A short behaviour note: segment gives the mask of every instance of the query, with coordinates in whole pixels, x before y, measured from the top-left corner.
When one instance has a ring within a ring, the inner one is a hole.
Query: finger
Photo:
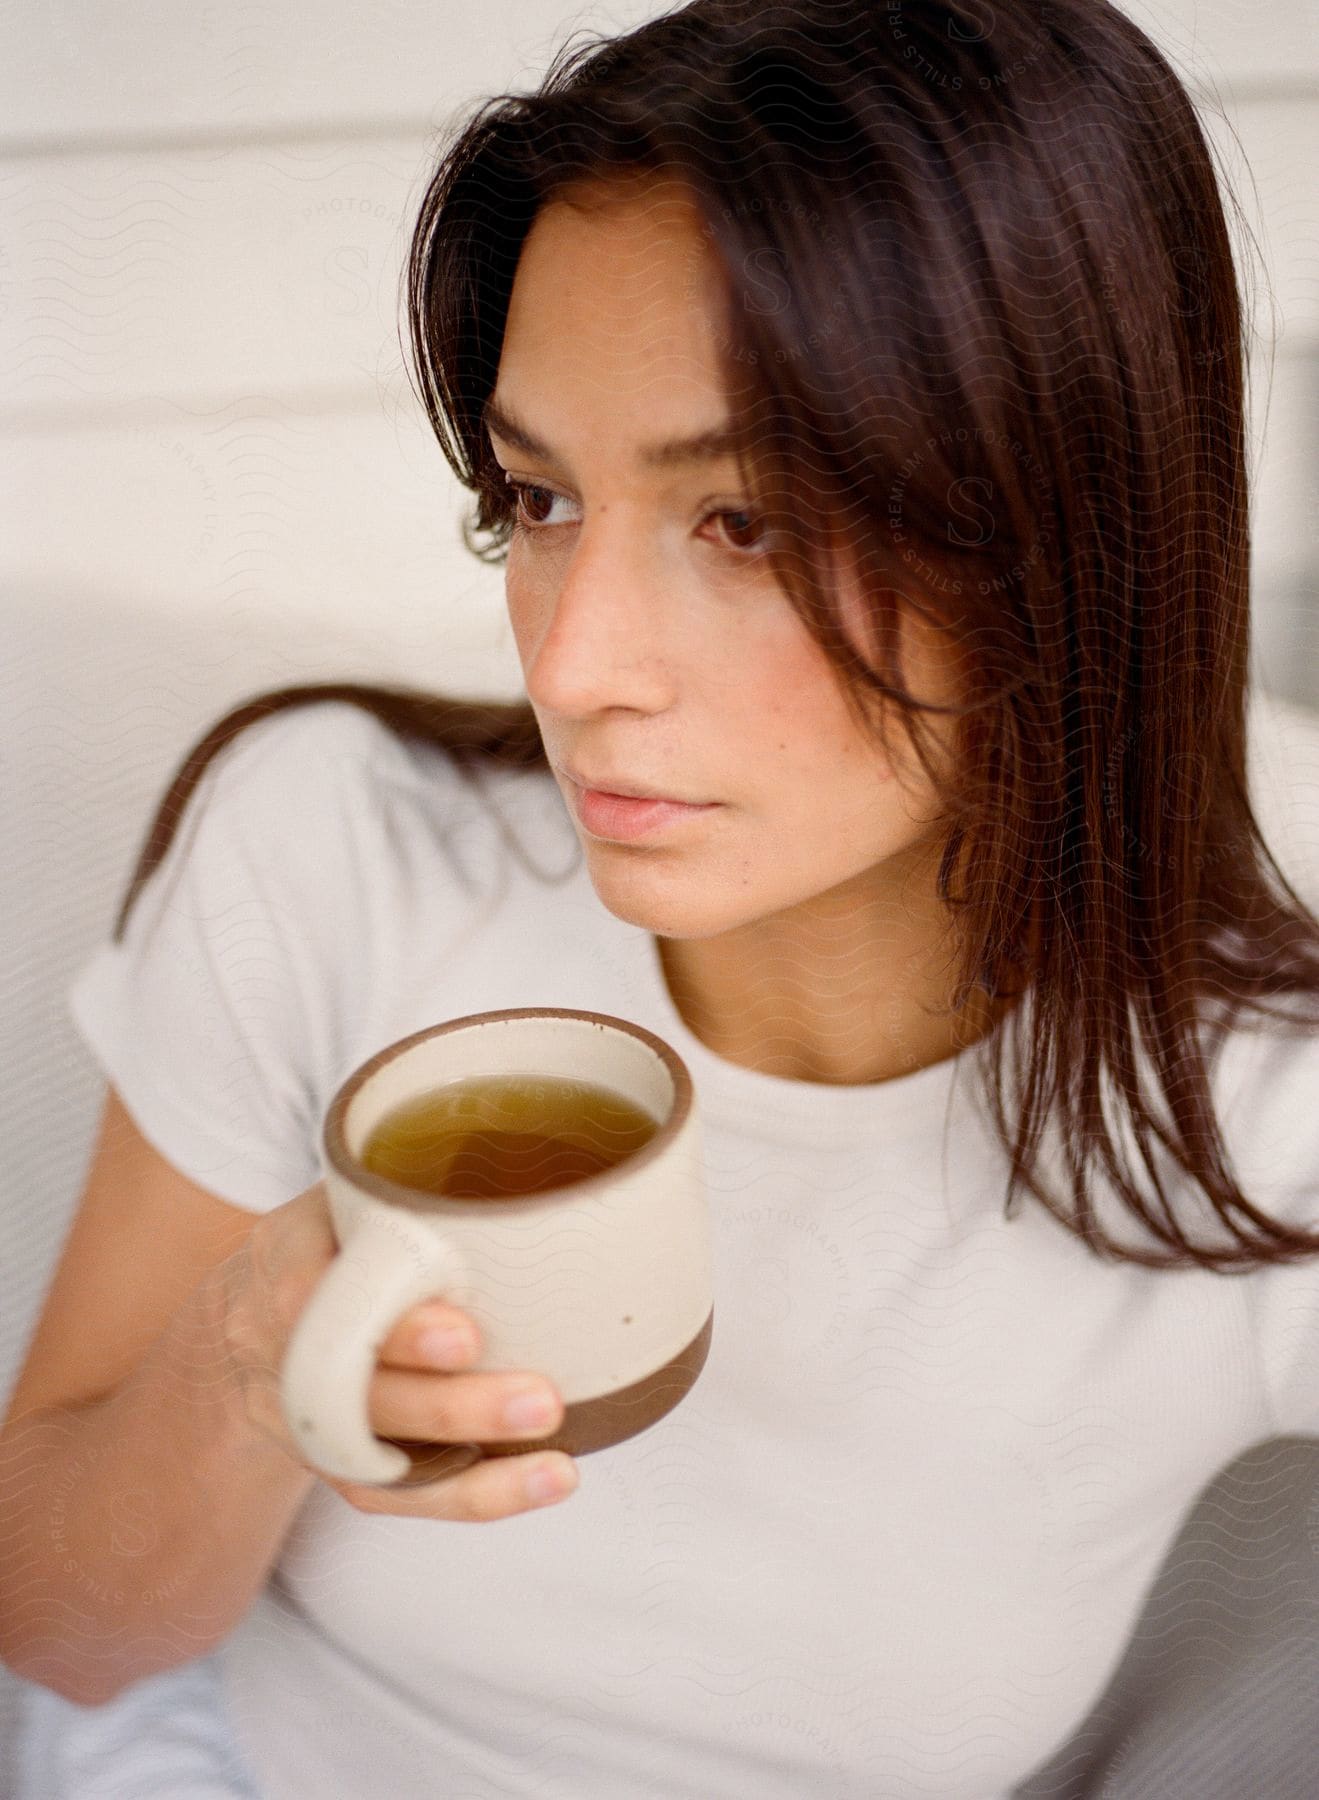
[[[378,1355],[381,1362],[417,1369],[462,1367],[474,1360],[480,1350],[480,1334],[470,1315],[440,1300],[430,1300],[412,1308],[397,1320],[382,1344]]]
[[[372,1429],[381,1437],[398,1437],[416,1441],[461,1442],[531,1439],[548,1436],[562,1422],[563,1404],[550,1382],[533,1372],[454,1374],[421,1373],[379,1368],[371,1383],[369,1414]],[[542,1400],[545,1408],[539,1417],[520,1419],[507,1411],[510,1403],[530,1395]]]
[[[377,1486],[326,1479],[358,1511],[408,1517],[443,1519],[461,1522],[485,1522],[555,1504],[571,1495],[579,1484],[576,1461],[561,1452],[487,1458],[446,1479],[415,1486]],[[542,1469],[561,1476],[565,1484],[560,1491],[540,1498],[528,1488],[529,1479]]]

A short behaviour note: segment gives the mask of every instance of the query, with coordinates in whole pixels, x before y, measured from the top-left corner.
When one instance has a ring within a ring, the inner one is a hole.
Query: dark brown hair
[[[1319,1253],[1319,1237],[1267,1216],[1236,1185],[1218,1129],[1209,1079],[1224,1036],[1247,1013],[1313,1029],[1319,992],[1319,924],[1273,861],[1251,810],[1245,744],[1249,641],[1243,318],[1216,171],[1186,91],[1150,40],[1107,0],[997,0],[993,12],[954,0],[697,0],[618,37],[561,48],[537,92],[484,101],[443,150],[419,211],[406,272],[407,318],[421,398],[448,462],[477,501],[463,541],[483,561],[503,560],[513,523],[484,428],[520,247],[539,208],[592,182],[650,173],[678,179],[694,200],[723,289],[719,355],[749,494],[769,526],[782,586],[865,723],[894,707],[947,809],[939,888],[964,947],[955,1011],[981,986],[993,997],[1033,988],[1032,1036],[1011,1045],[1015,1093],[1003,1100],[1008,1030],[994,1029],[987,1095],[1011,1164],[1008,1216],[1024,1187],[1100,1255],[1153,1266],[1239,1270]],[[125,898],[117,933],[208,758],[256,717],[321,698],[352,699],[397,731],[469,758],[546,767],[532,709],[343,683],[266,694],[222,719],[184,761],[162,803]],[[943,784],[926,748],[925,705],[902,685],[896,643],[901,608],[914,607],[949,633],[966,674],[953,780]],[[836,527],[859,547],[869,605],[864,646],[845,634],[826,555]],[[1206,1193],[1229,1238],[1195,1243],[1159,1179],[1155,1144]],[[1096,1166],[1167,1253],[1120,1244],[1099,1227],[1088,1188]],[[1119,1158],[1100,1097],[1111,1081],[1153,1185],[1152,1199]],[[1040,1139],[1056,1119],[1072,1186],[1070,1212],[1037,1179]],[[1141,1087],[1142,1058],[1163,1092],[1166,1120]]]

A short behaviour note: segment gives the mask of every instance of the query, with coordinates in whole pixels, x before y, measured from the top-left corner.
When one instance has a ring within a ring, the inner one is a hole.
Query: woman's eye
[[[750,509],[722,509],[707,513],[704,523],[715,522],[727,548],[736,556],[746,558],[762,554],[767,546],[764,522]],[[516,480],[506,475],[506,484],[514,499],[516,523],[532,532],[563,522],[549,516],[556,501],[566,501],[565,497],[540,484]]]
[[[719,521],[726,538],[735,551],[742,554],[759,554],[765,547],[765,528],[762,520],[747,508],[712,513],[710,517]]]
[[[549,489],[538,484],[514,481],[510,478],[506,478],[508,486],[514,497],[517,518],[519,522],[534,529],[555,522],[537,515],[540,507],[551,508],[554,502],[563,498]]]

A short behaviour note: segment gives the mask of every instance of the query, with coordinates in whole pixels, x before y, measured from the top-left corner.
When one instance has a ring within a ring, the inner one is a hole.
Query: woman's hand
[[[473,1521],[497,1520],[567,1496],[577,1485],[575,1463],[561,1451],[490,1457],[426,1485],[375,1486],[337,1480],[310,1465],[288,1429],[280,1402],[279,1374],[292,1328],[337,1251],[324,1182],[258,1218],[244,1246],[217,1271],[224,1337],[230,1372],[241,1388],[248,1417],[254,1427],[362,1512]],[[381,1347],[368,1393],[368,1421],[377,1436],[441,1444],[545,1437],[561,1423],[564,1403],[549,1381],[534,1372],[460,1373],[479,1356],[478,1330],[470,1315],[438,1299],[421,1302],[400,1317]],[[510,1401],[531,1393],[545,1398],[552,1408],[546,1416],[518,1425],[505,1414]],[[541,1495],[528,1491],[528,1478],[543,1469],[566,1478],[562,1491]],[[421,1341],[432,1332],[456,1334],[452,1342],[434,1347]]]

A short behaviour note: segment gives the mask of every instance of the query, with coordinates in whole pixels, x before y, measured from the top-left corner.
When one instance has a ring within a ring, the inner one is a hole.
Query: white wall
[[[364,646],[379,674],[460,663],[485,685],[516,692],[519,674],[499,611],[498,578],[463,555],[453,531],[459,490],[424,428],[403,374],[397,284],[408,225],[439,129],[475,95],[532,80],[566,27],[615,27],[663,9],[639,1],[567,8],[558,0],[391,0],[362,9],[343,0],[269,0],[262,7],[30,0],[11,11],[0,88],[0,457],[7,527],[0,549],[2,606],[33,605],[54,592],[75,604],[223,618],[239,631],[252,611],[304,633],[312,672],[338,670]],[[1215,87],[1259,189],[1238,184],[1261,233],[1278,318],[1271,410],[1255,407],[1257,639],[1278,690],[1319,700],[1313,455],[1319,387],[1319,216],[1314,187],[1319,35],[1294,0],[1141,1],[1128,6],[1200,91]],[[1206,116],[1236,169],[1241,155],[1209,107]]]

